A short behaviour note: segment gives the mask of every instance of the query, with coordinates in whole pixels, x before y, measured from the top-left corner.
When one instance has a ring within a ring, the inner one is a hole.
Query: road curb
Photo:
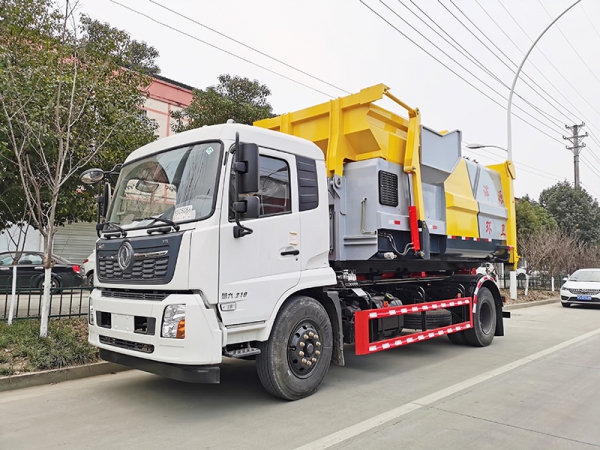
[[[87,365],[63,368],[37,372],[27,373],[4,377],[0,377],[0,392],[8,391],[41,385],[58,383],[66,381],[84,378],[129,370],[131,368],[124,366],[108,362],[100,362]]]
[[[548,299],[539,301],[531,302],[519,303],[515,304],[507,305],[502,308],[505,310],[512,310],[525,308],[530,307],[545,305],[559,302],[561,300],[558,298],[554,299]]]

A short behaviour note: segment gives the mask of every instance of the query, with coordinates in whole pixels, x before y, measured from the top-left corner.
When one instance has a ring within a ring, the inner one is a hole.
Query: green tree
[[[559,228],[567,234],[576,237],[586,244],[596,244],[600,243],[600,208],[597,201],[592,198],[583,188],[572,187],[568,181],[557,183],[557,184],[543,191],[540,195],[540,204],[555,220]]]
[[[172,117],[177,121],[172,125],[173,132],[179,132],[200,127],[206,125],[210,125],[226,123],[230,118],[236,122],[249,125],[258,120],[273,117],[272,108],[266,99],[271,93],[269,88],[258,81],[231,75],[219,75],[219,85],[209,87],[204,90],[194,90],[192,102],[189,107],[172,113]]]
[[[142,51],[143,44],[135,44],[135,51],[126,53],[126,34],[85,17],[78,23],[74,20],[72,7],[67,3],[64,12],[59,10],[54,0],[0,0],[2,15],[0,26],[0,167],[4,170],[0,192],[4,193],[0,208],[0,229],[18,217],[23,217],[42,234],[44,251],[45,285],[42,307],[41,336],[46,334],[53,242],[57,226],[64,223],[93,217],[93,190],[85,189],[78,180],[79,173],[87,167],[100,165],[108,169],[115,162],[123,159],[131,150],[154,139],[155,125],[139,113],[145,98],[139,87],[149,85],[150,79],[146,74],[157,70],[152,58],[155,50]],[[121,67],[128,54],[136,71]]]
[[[537,234],[544,230],[553,230],[557,229],[557,224],[555,219],[542,207],[536,202],[525,196],[518,201],[516,205],[517,236]]]

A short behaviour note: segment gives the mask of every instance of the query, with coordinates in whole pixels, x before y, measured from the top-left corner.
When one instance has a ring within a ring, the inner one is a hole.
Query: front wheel
[[[325,376],[330,366],[333,347],[333,336],[331,323],[328,314],[322,305],[313,298],[302,296],[293,296],[281,309],[275,321],[269,340],[258,344],[261,352],[256,358],[257,371],[262,384],[267,391],[273,395],[288,400],[297,400],[313,394],[318,388]]]
[[[464,335],[467,343],[472,346],[482,347],[490,345],[494,338],[496,327],[496,309],[493,295],[488,288],[482,287],[479,291],[477,298],[476,311],[473,316],[473,328],[464,331]]]
[[[88,286],[93,288],[94,286],[94,274],[95,273],[91,272],[87,275],[87,282]]]

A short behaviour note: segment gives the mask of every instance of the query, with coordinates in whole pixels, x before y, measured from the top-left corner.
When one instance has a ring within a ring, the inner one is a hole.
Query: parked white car
[[[573,273],[567,280],[560,289],[561,303],[563,307],[569,307],[573,304],[600,304],[600,269],[582,269]]]
[[[95,258],[95,250],[83,261],[84,275],[86,279],[87,284],[92,288],[94,284],[94,275],[96,263]]]

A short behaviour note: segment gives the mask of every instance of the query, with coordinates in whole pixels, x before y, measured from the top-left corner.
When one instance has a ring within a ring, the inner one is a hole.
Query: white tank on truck
[[[461,132],[439,133],[420,125],[420,112],[405,105],[380,84],[356,94],[248,126],[236,124],[207,126],[156,141],[133,152],[122,165],[111,201],[103,204],[96,250],[96,283],[90,297],[89,341],[98,348],[103,359],[182,381],[217,383],[222,358],[253,359],[266,391],[292,401],[315,393],[332,363],[344,366],[344,350],[364,355],[447,335],[455,344],[485,346],[504,333],[502,299],[493,278],[475,273],[481,262],[517,263],[513,191],[514,168],[511,162],[485,168],[461,157]],[[408,120],[373,104],[386,95],[408,110]],[[99,182],[112,173],[93,168],[81,175],[85,182]]]

